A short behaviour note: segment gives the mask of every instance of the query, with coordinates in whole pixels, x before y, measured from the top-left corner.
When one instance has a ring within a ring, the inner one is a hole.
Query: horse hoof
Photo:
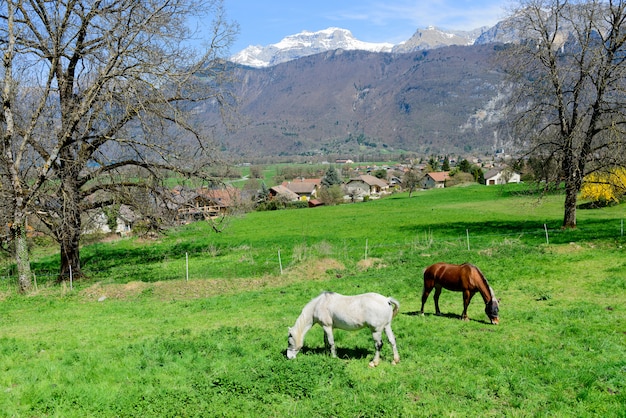
[[[395,366],[396,365],[398,364],[400,360],[398,359],[394,359],[391,364]]]
[[[371,368],[375,368],[378,364],[377,362],[372,361],[369,363],[369,367]]]

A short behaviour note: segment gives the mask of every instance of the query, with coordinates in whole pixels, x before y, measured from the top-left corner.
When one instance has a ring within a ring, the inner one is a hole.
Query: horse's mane
[[[488,290],[491,298],[495,300],[495,294],[491,286],[490,286],[488,281],[480,269],[476,266],[470,263],[465,263],[463,264],[467,265],[476,271],[481,279]]]
[[[311,323],[311,319],[312,315],[311,312],[320,300],[322,298],[335,292],[331,292],[325,291],[318,296],[313,299],[306,304],[302,310],[301,314],[298,317],[293,327],[298,333],[302,332],[304,328],[310,327]]]

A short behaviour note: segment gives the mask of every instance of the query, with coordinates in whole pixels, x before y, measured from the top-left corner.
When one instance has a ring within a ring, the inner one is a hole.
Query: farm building
[[[426,174],[421,183],[421,187],[425,189],[438,188],[445,188],[445,182],[450,179],[449,172],[431,172]]]
[[[296,201],[300,199],[299,195],[286,187],[282,185],[278,185],[270,188],[270,194],[272,199],[277,199],[281,201],[289,202],[292,201]]]
[[[316,197],[321,181],[321,179],[311,179],[299,178],[289,182],[283,182],[282,186],[297,194],[299,196],[299,200],[308,201],[311,199]]]
[[[177,206],[178,215],[179,219],[186,221],[197,220],[223,215],[240,201],[240,191],[232,187],[214,188],[209,188],[203,187],[194,191],[188,190],[178,190],[174,195],[174,200]]]
[[[519,183],[521,180],[520,174],[512,171],[507,168],[496,168],[489,171],[485,174],[485,185],[494,185],[510,183]]]
[[[83,221],[82,219],[83,232],[88,234],[95,233],[116,233],[121,235],[125,235],[131,232],[134,223],[141,219],[140,215],[127,205],[121,205],[115,214],[115,222],[113,222],[114,226],[110,224],[107,214],[101,209],[94,210],[86,212]]]
[[[353,178],[346,182],[345,187],[347,194],[361,199],[365,196],[376,196],[386,192],[389,190],[389,185],[386,181],[371,175],[360,175],[359,177]]]

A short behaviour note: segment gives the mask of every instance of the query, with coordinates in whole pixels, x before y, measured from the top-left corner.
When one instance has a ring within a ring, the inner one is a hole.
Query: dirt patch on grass
[[[305,279],[308,280],[319,280],[327,278],[329,274],[335,274],[344,270],[345,270],[345,266],[340,262],[331,258],[321,258],[323,259],[312,260],[309,262],[304,262],[286,271],[286,275],[290,277],[294,281]]]
[[[258,289],[279,287],[304,280],[322,280],[328,278],[329,274],[333,274],[346,268],[341,263],[333,259],[319,259],[285,271],[283,275],[277,276],[269,276],[258,278],[198,279],[188,281],[184,280],[161,281],[148,283],[144,282],[131,282],[124,284],[108,284],[96,283],[80,292],[81,296],[90,301],[103,301],[107,299],[130,299],[140,297],[152,297],[162,300],[179,300],[211,297],[219,295],[232,294],[247,291],[253,291]]]
[[[225,279],[221,280],[215,279],[198,279],[190,281],[178,280],[153,282],[149,283],[139,282],[133,282],[125,284],[105,284],[97,283],[82,291],[81,295],[91,301],[103,301],[107,299],[131,299],[139,297],[152,297],[162,300],[178,300],[202,298],[260,288],[268,285],[268,281],[261,279]]]
[[[584,244],[582,245],[579,243],[571,242],[567,245],[556,245],[547,247],[547,252],[554,254],[568,254],[580,252],[588,249]]]
[[[387,267],[387,265],[383,263],[383,259],[373,258],[367,258],[369,259],[364,259],[359,261],[357,264],[357,268],[361,270],[367,270],[373,268],[379,269]]]
[[[111,298],[116,299],[121,299],[133,297],[140,295],[155,283],[135,282],[131,282],[123,284],[103,284],[99,282],[79,292],[81,295],[89,299]]]

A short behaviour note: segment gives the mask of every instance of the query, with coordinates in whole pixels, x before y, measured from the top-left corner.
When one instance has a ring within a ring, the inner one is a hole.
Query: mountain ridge
[[[360,50],[374,52],[387,52],[404,53],[455,45],[472,45],[476,39],[490,28],[483,27],[470,31],[450,31],[430,26],[426,28],[419,29],[407,40],[395,45],[391,43],[375,43],[360,41],[347,29],[332,27],[315,32],[305,31],[288,36],[276,43],[264,46],[256,45],[251,45],[231,56],[229,60],[238,64],[258,68],[267,67],[312,55],[337,49],[352,50]]]
[[[397,45],[358,43],[349,31],[339,28],[293,35],[267,47],[246,48],[246,55],[224,63],[238,80],[229,86],[238,101],[237,111],[227,126],[221,122],[219,109],[213,104],[206,104],[193,111],[214,129],[216,141],[226,155],[235,160],[274,160],[303,158],[309,161],[338,157],[359,161],[389,154],[451,155],[488,154],[502,148],[514,151],[512,138],[500,138],[498,128],[504,116],[501,112],[507,96],[503,74],[492,65],[502,43],[515,41],[518,34],[504,21],[494,26],[464,32],[443,30],[432,26],[417,30],[410,39]]]
[[[234,95],[239,98],[238,117],[235,131],[220,125],[218,111],[209,107],[196,111],[205,121],[215,127],[216,138],[225,153],[235,159],[254,159],[299,156],[308,158],[337,155],[357,160],[359,156],[408,152],[424,154],[487,152],[507,146],[497,136],[495,127],[500,119],[499,101],[504,99],[501,89],[503,75],[489,66],[497,49],[495,44],[451,46],[405,53],[336,50],[323,52],[271,66],[258,68],[230,63],[238,81],[232,85]]]
[[[249,46],[231,57],[230,60],[239,64],[258,68],[271,66],[307,56],[336,49],[373,51],[378,52],[388,52],[392,50],[394,44],[386,43],[369,43],[356,39],[349,30],[335,27],[331,27],[317,32],[304,31],[284,38],[277,43],[264,46]]]

